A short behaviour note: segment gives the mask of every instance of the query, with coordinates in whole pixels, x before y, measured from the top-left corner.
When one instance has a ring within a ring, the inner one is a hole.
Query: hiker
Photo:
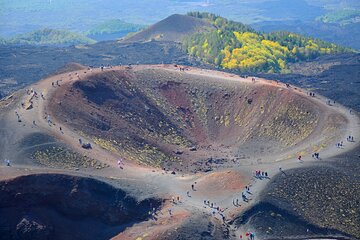
[[[168,209],[169,215],[172,216],[172,210],[170,209]]]
[[[189,191],[187,191],[187,196],[190,197],[191,197]],[[205,201],[204,202],[205,204]]]
[[[300,154],[298,157],[299,162],[300,161],[301,161],[302,156]]]
[[[60,125],[59,130],[60,128],[60,132],[62,132],[62,127]]]
[[[192,184],[191,187],[194,192],[194,184]]]
[[[83,139],[79,138],[79,144],[82,145],[82,140]]]
[[[246,196],[242,191],[242,197],[243,201],[247,202],[248,201]]]
[[[121,165],[121,161],[118,161],[118,166],[120,169],[124,169],[123,168]]]
[[[9,159],[5,159],[6,166],[10,167],[11,166],[10,161]]]
[[[265,177],[267,178],[268,177],[268,173],[266,171],[265,173]]]

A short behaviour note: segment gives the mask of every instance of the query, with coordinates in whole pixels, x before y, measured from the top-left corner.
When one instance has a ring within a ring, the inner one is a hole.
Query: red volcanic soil
[[[176,71],[172,68],[144,67],[137,67],[133,69],[119,68],[87,75],[83,80],[76,75],[70,76],[78,80],[64,85],[54,95],[50,103],[50,108],[58,120],[70,125],[81,134],[91,137],[95,143],[129,160],[134,160],[149,165],[184,171],[206,171],[221,166],[227,166],[234,164],[246,165],[256,161],[256,163],[274,161],[271,156],[264,158],[265,155],[283,153],[285,158],[286,150],[295,148],[314,133],[319,134],[334,125],[331,119],[324,121],[321,115],[322,109],[301,93],[283,87],[274,82],[256,83],[243,79],[230,79],[225,76],[197,73],[192,70],[188,73]],[[324,126],[319,129],[318,122],[323,120]]]
[[[213,239],[238,238],[245,229],[230,227],[231,222],[237,227],[236,220],[243,219],[241,215],[248,208],[250,213],[256,213],[259,194],[263,189],[268,188],[269,178],[257,178],[252,175],[255,170],[267,171],[271,179],[275,179],[281,165],[286,174],[290,174],[289,169],[314,163],[325,166],[328,162],[316,160],[310,154],[319,150],[323,160],[356,146],[355,142],[345,142],[344,136],[351,134],[358,140],[359,119],[341,106],[327,106],[322,96],[310,97],[300,89],[272,81],[246,79],[224,73],[193,68],[180,72],[177,66],[143,66],[85,69],[76,65],[76,70],[42,80],[30,87],[46,96],[33,97],[33,108],[28,110],[21,106],[21,101],[29,103],[30,93],[24,90],[0,102],[3,110],[0,114],[1,129],[0,156],[12,159],[11,166],[1,166],[0,199],[0,227],[1,236],[18,236],[22,239],[32,239],[32,235],[63,239],[69,237],[88,239],[99,233],[99,239],[112,237],[119,233],[117,239],[198,239],[202,238]],[[109,182],[118,188],[93,180],[78,177],[48,174],[52,172],[93,177]],[[241,207],[233,202],[244,193],[244,185],[251,186],[251,193],[246,193],[249,201],[241,201]],[[208,200],[224,211],[225,223],[220,214],[204,204],[204,200]],[[7,181],[13,175],[26,175],[43,172],[49,173],[45,176],[30,176]],[[166,200],[162,209],[153,209],[149,202],[158,202],[157,197]],[[78,142],[78,138],[91,143],[93,148],[85,151]],[[287,198],[294,196],[318,197],[312,194],[290,194]],[[344,141],[344,148],[334,148],[334,142]],[[117,166],[120,157],[125,160],[123,165]],[[152,167],[160,167],[171,171],[163,171]],[[303,156],[301,163],[296,159],[299,155]],[[53,120],[49,123],[46,119],[49,115]],[[305,179],[298,177],[291,179],[296,182],[300,179]],[[158,214],[149,220],[154,211]],[[170,207],[174,215],[167,213]],[[278,174],[286,180],[285,174]],[[280,194],[285,187],[280,187]]]

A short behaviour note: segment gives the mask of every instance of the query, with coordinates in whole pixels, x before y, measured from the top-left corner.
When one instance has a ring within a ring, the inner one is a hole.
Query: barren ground
[[[29,87],[37,91],[39,97],[32,97],[24,89],[1,101],[1,128],[0,157],[11,159],[11,167],[0,166],[0,181],[12,183],[14,177],[43,173],[51,174],[58,173],[81,177],[96,178],[124,191],[139,201],[150,199],[164,199],[161,207],[155,209],[156,213],[154,219],[143,220],[126,227],[114,239],[178,239],[187,238],[189,233],[195,239],[207,239],[238,238],[247,231],[254,231],[260,239],[269,238],[253,225],[242,223],[237,218],[263,200],[261,194],[268,186],[269,179],[279,175],[279,167],[287,172],[291,169],[315,166],[322,163],[311,156],[315,152],[319,152],[323,161],[355,149],[358,142],[346,142],[347,136],[352,135],[356,140],[360,138],[359,118],[341,105],[328,105],[322,96],[310,97],[306,91],[292,86],[288,88],[281,83],[259,79],[252,83],[251,77],[246,79],[231,74],[193,68],[181,72],[174,65],[140,65],[128,70],[125,66],[106,69],[84,69],[47,78]],[[309,216],[306,220],[315,226],[312,235],[320,234],[321,224]],[[353,231],[335,226],[335,233],[345,236],[355,236]],[[253,173],[258,170],[267,172],[269,178],[256,178]],[[92,143],[91,151],[81,148],[79,141]],[[243,191],[249,200],[245,202],[240,198]],[[218,211],[203,203],[209,200]],[[334,144],[342,141],[345,145],[338,149]],[[245,192],[244,186],[250,186],[251,194]],[[33,103],[32,108],[25,110],[30,104],[30,98]],[[233,204],[239,198],[239,207]],[[89,226],[96,224],[88,220]],[[296,158],[302,155],[301,162]],[[52,122],[47,121],[49,115]],[[221,211],[225,219],[223,223]],[[19,115],[20,123],[15,113]]]

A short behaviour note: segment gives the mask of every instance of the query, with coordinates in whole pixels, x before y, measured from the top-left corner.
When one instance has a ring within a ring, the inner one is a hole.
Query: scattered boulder
[[[180,150],[177,150],[173,152],[178,155],[182,155],[183,153],[184,152]]]
[[[82,148],[87,149],[92,149],[92,147],[90,143],[83,143],[82,146]]]
[[[51,236],[53,231],[52,227],[49,227],[43,224],[36,220],[32,219],[28,217],[24,217],[17,225],[16,227],[16,231],[17,239],[28,240],[26,239],[33,240],[40,240],[51,239]]]
[[[197,151],[197,148],[194,146],[189,149],[191,151]]]

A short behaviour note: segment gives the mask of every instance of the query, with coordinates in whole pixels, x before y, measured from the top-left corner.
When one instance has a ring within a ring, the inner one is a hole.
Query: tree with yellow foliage
[[[215,28],[204,32],[196,33],[184,39],[183,44],[189,55],[197,57],[208,63],[228,69],[236,69],[246,72],[280,72],[286,70],[288,63],[306,60],[313,59],[321,55],[352,51],[327,42],[302,36],[297,34],[285,32],[277,32],[266,34],[259,33],[244,24],[234,22],[210,13],[205,13],[193,12],[188,15],[201,18],[212,23]]]

